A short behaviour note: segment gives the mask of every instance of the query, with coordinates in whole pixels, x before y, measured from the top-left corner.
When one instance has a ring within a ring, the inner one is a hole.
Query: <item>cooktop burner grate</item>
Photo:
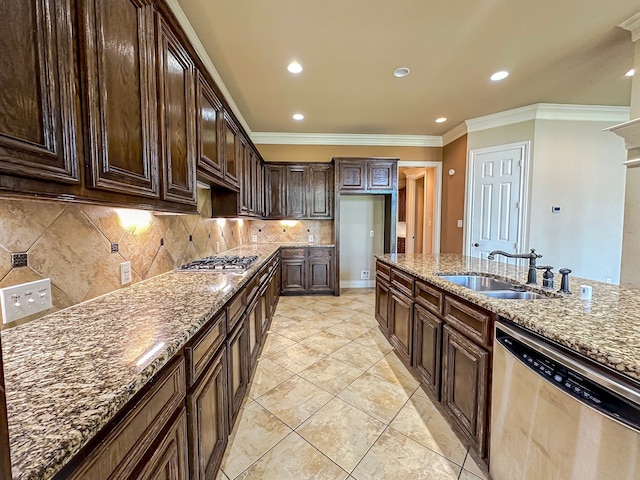
[[[212,270],[231,272],[243,272],[258,260],[258,256],[212,256],[199,259],[181,266],[179,270],[183,271]]]

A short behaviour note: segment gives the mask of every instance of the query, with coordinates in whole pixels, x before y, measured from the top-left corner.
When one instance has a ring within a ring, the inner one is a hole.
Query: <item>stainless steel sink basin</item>
[[[525,300],[544,299],[555,298],[547,296],[538,294],[533,292],[525,291],[499,290],[495,290],[493,291],[487,291],[479,292],[486,296],[499,299]]]
[[[498,279],[476,275],[449,275],[439,277],[463,287],[476,291],[481,292],[499,290],[510,290],[513,286],[512,284]]]

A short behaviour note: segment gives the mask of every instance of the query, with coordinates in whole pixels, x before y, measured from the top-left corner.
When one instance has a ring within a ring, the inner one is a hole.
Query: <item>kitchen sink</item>
[[[514,287],[512,284],[504,281],[489,277],[474,275],[447,275],[439,277],[463,287],[480,292],[498,290],[510,290]]]
[[[499,290],[495,290],[493,291],[485,291],[479,292],[486,296],[499,299],[529,300],[538,299],[544,299],[555,298],[528,291]]]
[[[548,299],[551,298],[561,298],[556,295],[550,296],[544,295],[529,291],[526,291],[524,286],[517,284],[512,284],[508,282],[490,277],[478,275],[442,275],[440,278],[477,292],[486,296],[498,299],[523,300]]]

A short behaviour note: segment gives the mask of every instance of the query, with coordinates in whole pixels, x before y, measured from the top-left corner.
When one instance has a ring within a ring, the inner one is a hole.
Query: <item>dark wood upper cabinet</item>
[[[9,0],[0,2],[0,48],[6,57],[0,74],[0,173],[71,184],[79,183],[78,160],[78,111],[76,107],[77,86],[73,40],[73,16],[70,0]]]
[[[392,191],[396,188],[397,182],[397,159],[365,158],[333,158],[337,162],[338,174],[338,189],[343,192],[355,192],[362,191],[387,192]]]
[[[287,168],[286,179],[286,216],[289,218],[304,218],[306,213],[307,179],[307,168],[303,166],[292,166]]]
[[[160,108],[161,155],[163,168],[163,180],[162,197],[167,200],[192,205],[196,205],[196,179],[195,172],[196,164],[195,117],[193,113],[195,109],[195,83],[194,78],[195,68],[193,62],[164,21],[159,17],[158,28],[158,72],[160,100],[159,104]]]
[[[82,27],[82,71],[87,72],[84,78],[88,142],[85,153],[88,159],[88,187],[97,189],[157,198],[160,192],[158,166],[157,135],[157,103],[154,13],[151,0],[114,0],[107,2],[95,0],[82,0],[80,4],[80,19]]]
[[[240,163],[242,159],[238,153],[238,149],[237,138],[239,134],[239,131],[230,115],[225,110],[224,114],[223,131],[224,150],[225,174],[225,180],[233,185],[237,187],[239,183]]]
[[[265,216],[273,218],[281,218],[285,217],[285,183],[286,167],[282,165],[267,165],[265,166],[266,174],[266,201]]]
[[[221,138],[222,120],[222,104],[215,94],[213,90],[201,74],[198,74],[196,102],[197,120],[196,128],[198,151],[198,161],[197,165],[199,169],[216,178],[222,179],[224,174],[223,170]]]
[[[333,218],[333,203],[334,199],[333,184],[333,166],[330,164],[322,164],[318,165],[309,165],[309,175],[308,216],[310,218]]]
[[[373,160],[367,162],[367,190],[390,190],[394,188],[396,183],[395,181],[397,162],[393,161],[387,161]]]

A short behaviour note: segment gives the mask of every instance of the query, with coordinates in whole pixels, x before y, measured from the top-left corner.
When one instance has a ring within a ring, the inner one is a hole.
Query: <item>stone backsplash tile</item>
[[[314,243],[323,244],[329,244],[333,243],[333,221],[329,220],[299,220],[289,221],[267,220],[255,220],[251,222],[251,236],[257,236],[257,243],[284,242],[296,242],[307,243],[310,235],[314,236]]]
[[[128,229],[122,226],[116,209],[102,206],[6,199],[0,199],[0,288],[45,278],[51,278],[53,294],[53,309],[0,327],[9,328],[52,312],[121,288],[119,264],[131,260],[134,283],[162,274],[192,260],[227,250],[249,242],[251,223],[240,219],[210,219],[211,201],[206,191],[199,192],[198,204],[202,215],[152,215],[148,228]],[[11,253],[28,252],[28,267],[11,268]],[[111,253],[112,242],[118,243],[118,253]]]

